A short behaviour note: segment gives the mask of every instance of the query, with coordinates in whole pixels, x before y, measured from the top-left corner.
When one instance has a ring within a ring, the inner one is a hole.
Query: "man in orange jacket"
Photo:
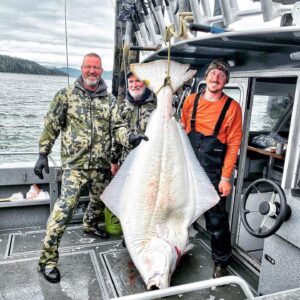
[[[206,221],[206,227],[211,236],[212,257],[215,263],[213,278],[217,278],[227,275],[227,266],[229,265],[231,257],[231,241],[228,218],[228,214],[225,208],[226,202],[226,198],[231,192],[231,184],[230,180],[236,161],[242,137],[242,115],[240,105],[234,100],[223,93],[223,89],[226,83],[228,83],[230,75],[230,66],[226,61],[218,59],[211,62],[205,74],[206,84],[206,90],[202,93],[197,93],[189,95],[184,102],[181,120],[188,135],[193,148],[200,163],[218,192],[221,198],[219,203],[204,214]]]

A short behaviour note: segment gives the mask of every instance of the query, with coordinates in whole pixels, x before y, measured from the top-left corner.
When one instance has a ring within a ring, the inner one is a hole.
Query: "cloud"
[[[0,54],[14,56],[35,61],[42,64],[49,64],[55,66],[66,66],[66,50],[65,19],[64,10],[65,0],[0,0]],[[104,69],[111,70],[113,65],[114,21],[115,23],[114,6],[115,0],[67,0],[67,23],[69,63],[70,67],[80,67],[83,55],[89,52],[95,52],[101,54]],[[238,30],[250,28],[273,26],[274,22],[263,23],[262,16],[260,15],[241,19],[230,26],[230,28]],[[251,0],[238,0],[238,5],[241,10],[259,8],[261,3],[255,3]],[[210,0],[212,12],[214,0]],[[276,25],[278,26],[278,19]]]
[[[51,0],[47,1],[33,0],[20,1],[18,0],[0,0],[0,54],[14,56],[35,61],[42,64],[46,64],[56,66],[66,66],[66,49],[65,20],[64,9],[65,1],[61,0]],[[111,70],[113,65],[114,17],[114,0],[67,0],[67,30],[69,61],[70,67],[80,67],[83,55],[89,52],[98,52],[102,57],[103,65],[106,70]]]

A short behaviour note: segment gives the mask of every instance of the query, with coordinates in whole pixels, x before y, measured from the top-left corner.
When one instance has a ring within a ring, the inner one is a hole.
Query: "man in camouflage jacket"
[[[130,130],[138,135],[142,135],[145,133],[147,124],[150,116],[152,112],[156,107],[157,104],[155,95],[147,88],[144,82],[138,80],[132,72],[128,72],[127,77],[127,85],[128,87],[124,101],[120,105],[120,114],[123,121],[127,125]],[[129,153],[135,145],[130,148],[124,146],[116,141],[114,141],[113,146],[113,154],[115,158],[116,156],[119,163],[121,165]],[[114,175],[120,167],[117,165],[112,165],[112,174]]]
[[[84,56],[83,63],[81,67],[82,74],[72,86],[63,89],[56,94],[45,117],[44,129],[39,142],[39,158],[34,169],[35,174],[43,180],[43,169],[49,174],[48,157],[56,139],[61,133],[61,156],[63,173],[62,178],[61,195],[55,204],[47,225],[46,234],[39,262],[39,269],[47,280],[53,283],[60,282],[60,273],[56,266],[58,261],[58,249],[61,238],[73,215],[79,200],[80,193],[83,187],[87,186],[89,190],[90,201],[83,219],[83,230],[87,233],[93,233],[98,235],[102,238],[108,238],[108,234],[97,227],[103,213],[104,205],[100,199],[100,195],[109,182],[110,178],[111,148],[111,142],[112,134],[117,142],[126,147],[136,143],[145,137],[133,135],[121,118],[116,101],[112,95],[107,93],[107,87],[101,76],[103,71],[100,57],[94,53],[90,53]]]

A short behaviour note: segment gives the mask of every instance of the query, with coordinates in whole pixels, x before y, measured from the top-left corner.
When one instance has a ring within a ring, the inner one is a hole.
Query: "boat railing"
[[[0,152],[0,157],[3,156],[17,156],[21,157],[26,156],[33,155],[37,156],[35,158],[36,160],[39,154],[37,151],[30,152],[30,151],[23,152],[19,151],[21,152]],[[49,156],[48,154],[48,158],[54,167],[60,167],[60,166],[55,158],[50,154]],[[60,153],[57,153],[53,152],[54,155],[58,155]],[[0,168],[1,166],[1,161],[0,163]]]
[[[9,158],[6,162],[0,163],[0,229],[7,229],[22,228],[26,227],[43,226],[45,225],[56,201],[60,195],[60,187],[62,174],[60,160],[54,158],[49,155],[49,173],[44,174],[43,180],[34,174],[34,166],[35,162],[38,157],[38,152],[19,152],[0,152],[5,158]],[[78,206],[72,219],[72,223],[77,223],[82,221],[83,215],[89,200],[89,195],[87,190],[83,189],[80,197]],[[35,184],[42,194],[39,197],[39,193],[35,198],[27,198],[27,194]],[[35,160],[26,160],[25,156],[33,155]],[[14,156],[20,156],[23,160],[15,159]],[[56,151],[54,154],[58,154]]]
[[[145,300],[158,299],[164,297],[181,294],[194,291],[199,290],[220,286],[231,284],[235,284],[240,286],[244,293],[246,297],[246,299],[251,300],[255,299],[253,295],[246,282],[242,278],[235,276],[225,276],[225,277],[214,279],[212,279],[181,285],[167,288],[158,290],[141,293],[121,297],[117,298],[113,298],[110,300]]]
[[[220,6],[221,14],[216,16],[209,15],[205,9],[206,14],[202,16],[200,14],[200,10],[197,4],[194,3],[197,1],[190,0],[191,7],[194,17],[195,23],[199,23],[202,24],[204,20],[208,24],[220,21],[223,21],[226,27],[232,23],[238,20],[242,17],[246,17],[254,15],[262,15],[264,22],[271,21],[278,17],[283,15],[283,14],[292,12],[294,5],[286,5],[278,3],[272,2],[272,0],[261,0],[260,3],[261,7],[243,10],[239,10],[237,0],[220,0]],[[207,7],[209,4],[209,0],[203,0],[203,5],[205,2]]]

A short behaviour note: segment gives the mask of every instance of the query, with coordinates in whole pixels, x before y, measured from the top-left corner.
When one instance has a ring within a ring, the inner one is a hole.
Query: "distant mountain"
[[[103,79],[112,80],[113,72],[111,71],[104,71],[102,75]]]
[[[79,69],[73,68],[61,67],[57,69],[67,74],[69,74],[70,77],[74,77],[76,78],[80,76],[81,74],[81,70]],[[102,78],[108,80],[112,80],[112,71],[104,71],[102,75]]]
[[[29,60],[23,59],[18,58],[5,55],[0,55],[0,72],[13,73],[33,74],[46,75],[63,76],[67,76],[67,74],[57,69],[50,69],[43,66],[35,62]]]
[[[76,78],[81,75],[81,70],[73,68],[62,67],[58,67],[60,68],[56,68],[59,70],[65,73],[65,74],[69,74],[70,77],[72,77]]]

